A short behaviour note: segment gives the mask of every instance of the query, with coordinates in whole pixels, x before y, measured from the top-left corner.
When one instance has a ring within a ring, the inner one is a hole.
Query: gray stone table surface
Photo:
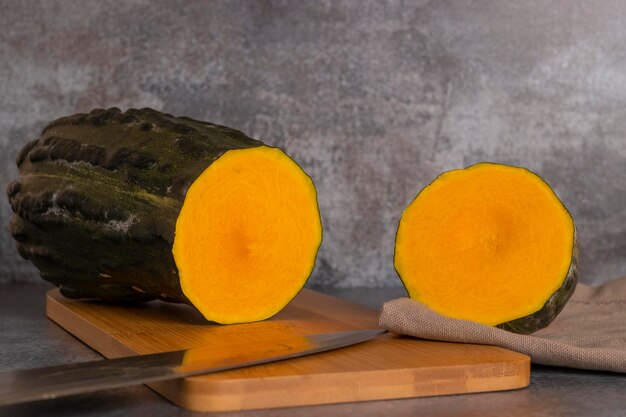
[[[533,366],[531,386],[515,391],[332,405],[234,413],[225,413],[229,416],[314,416],[372,416],[376,415],[411,416],[534,416],[626,416],[626,375]],[[0,371],[101,359],[99,355],[46,318],[44,308],[44,296],[50,285],[32,284],[0,285]],[[198,414],[176,407],[144,386],[139,386],[36,403],[0,407],[0,416],[107,416],[188,416]],[[385,300],[404,295],[402,289],[344,289],[316,288],[319,290],[376,308]]]

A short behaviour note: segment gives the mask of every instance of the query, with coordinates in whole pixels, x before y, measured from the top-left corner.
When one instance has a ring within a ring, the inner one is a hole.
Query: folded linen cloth
[[[394,332],[426,339],[442,341],[492,345],[499,346],[528,355],[533,363],[547,365],[626,373],[626,277],[595,288],[579,283],[574,294],[558,317],[548,326],[530,335],[521,335],[474,322],[449,318],[435,312],[417,301],[406,298],[401,298],[384,303],[379,319],[381,327]]]

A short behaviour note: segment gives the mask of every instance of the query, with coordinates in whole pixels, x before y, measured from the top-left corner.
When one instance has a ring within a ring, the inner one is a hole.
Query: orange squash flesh
[[[322,229],[315,188],[311,180],[298,165],[279,149],[265,146],[255,148],[228,150],[208,167],[189,188],[177,221],[173,252],[179,272],[182,290],[197,309],[209,320],[224,324],[258,321],[268,318],[282,309],[303,287],[313,268],[322,237]]]
[[[425,304],[434,310],[449,317],[470,320],[490,325],[500,325],[538,312],[563,284],[569,273],[575,251],[575,228],[571,216],[548,185],[539,177],[526,169],[490,163],[482,163],[467,168],[444,173],[422,191],[405,210],[401,218],[396,239],[394,264],[411,297]]]

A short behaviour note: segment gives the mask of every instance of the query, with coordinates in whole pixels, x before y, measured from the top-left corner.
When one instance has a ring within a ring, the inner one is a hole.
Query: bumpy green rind
[[[514,320],[497,325],[498,328],[520,334],[530,334],[549,325],[557,316],[565,306],[570,297],[573,295],[577,283],[578,275],[578,271],[577,267],[578,261],[578,251],[577,234],[575,230],[574,237],[574,243],[572,253],[572,258],[568,272],[560,288],[549,298],[541,309],[534,313]]]
[[[178,271],[171,251],[176,223],[187,189],[208,166],[227,150],[262,146],[261,142],[250,138],[241,132],[225,127],[184,117],[176,117],[149,109],[129,109],[126,113],[112,107],[61,118],[49,124],[38,138],[25,145],[16,158],[20,177],[8,185],[7,192],[14,215],[9,228],[20,254],[34,263],[44,279],[58,286],[65,296],[73,298],[92,298],[108,301],[160,300],[190,303],[180,287]]]

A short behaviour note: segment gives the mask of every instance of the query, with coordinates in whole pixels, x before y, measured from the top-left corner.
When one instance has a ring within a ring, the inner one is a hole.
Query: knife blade
[[[40,368],[12,371],[0,374],[0,405],[5,405],[60,397],[152,382],[174,379],[229,370],[295,358],[349,346],[369,340],[386,332],[379,329],[371,329],[319,334],[230,346],[226,349],[204,347],[161,353],[102,360]]]

